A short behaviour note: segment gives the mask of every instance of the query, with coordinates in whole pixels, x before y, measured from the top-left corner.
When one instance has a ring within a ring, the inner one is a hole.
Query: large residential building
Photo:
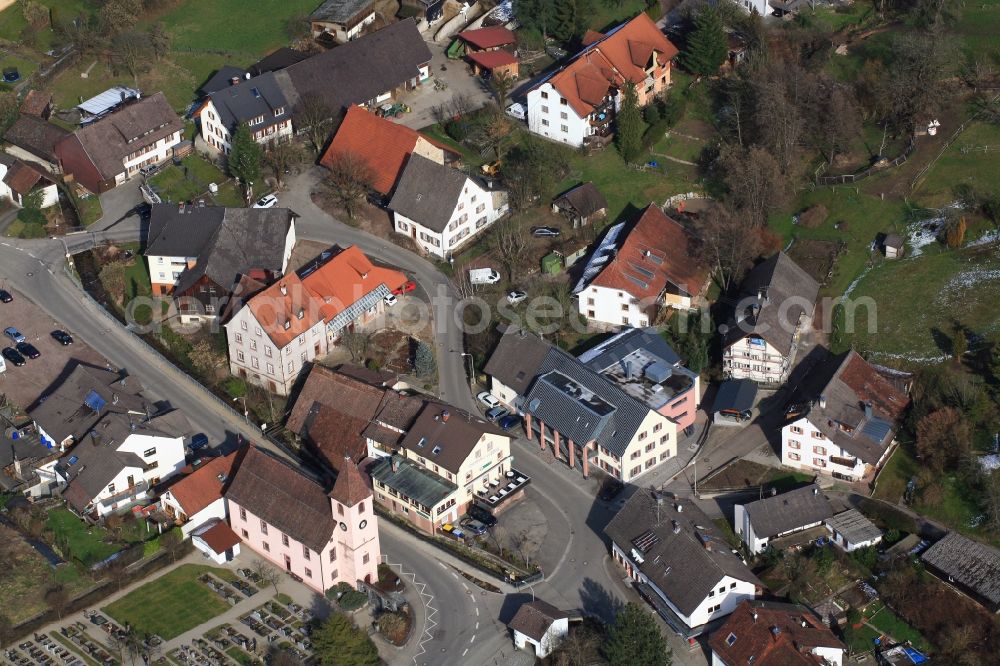
[[[167,204],[153,204],[145,253],[153,295],[173,295],[184,322],[221,317],[226,310],[238,309],[240,304],[284,274],[296,242],[295,216],[290,210],[282,208],[261,209]]]
[[[804,606],[769,601],[754,600],[741,603],[719,628],[713,631],[708,642],[712,656],[711,666],[843,666],[845,646],[820,619]]]
[[[794,490],[760,499],[746,504],[735,504],[734,509],[734,523],[735,531],[752,554],[762,553],[770,544],[777,546],[783,541],[776,541],[797,533],[805,533],[813,528],[820,527],[819,531],[825,534],[826,530],[822,526],[824,521],[833,515],[832,507],[817,485],[811,484]]]
[[[474,177],[414,153],[409,157],[388,206],[393,213],[395,231],[408,237],[424,252],[445,259],[508,212],[508,200],[506,191],[494,190],[491,182]]]
[[[331,169],[339,159],[361,160],[371,171],[373,176],[372,189],[383,198],[391,195],[409,157],[414,153],[443,166],[455,157],[452,149],[410,128],[378,116],[362,107],[352,105],[347,111],[330,144],[321,157],[320,164]]]
[[[684,368],[676,354],[654,330],[626,330],[578,358],[525,331],[511,327],[505,332],[484,369],[491,379],[490,392],[505,404],[524,415],[526,436],[545,449],[551,446],[554,456],[589,476],[591,464],[622,481],[632,481],[676,455],[679,435],[694,422],[700,388],[697,375]]]
[[[290,57],[287,65],[254,75],[254,71],[231,69],[230,85],[219,89],[214,77],[211,87],[217,89],[209,94],[197,110],[202,136],[208,143],[223,152],[229,151],[232,134],[240,123],[247,123],[259,142],[264,143],[304,129],[296,118],[306,104],[328,109],[331,117],[339,119],[347,108],[353,105],[373,106],[390,100],[404,91],[418,88],[430,75],[431,53],[412,18],[393,23],[378,31],[364,35],[339,47],[297,61]]]
[[[750,379],[760,384],[776,386],[785,382],[794,363],[800,336],[809,329],[819,287],[816,281],[782,251],[752,269],[743,281],[735,316],[723,338],[723,371],[731,379]]]
[[[851,351],[841,355],[832,355],[814,365],[798,388],[786,413],[787,420],[781,431],[781,460],[783,464],[849,481],[871,480],[890,456],[895,444],[895,433],[909,402],[907,392],[910,375],[873,366],[855,352]]]
[[[376,516],[371,499],[371,491],[356,465],[343,465],[331,489],[306,475],[304,471],[259,448],[249,447],[242,451],[232,478],[224,492],[231,527],[247,547],[281,569],[297,576],[307,585],[321,594],[344,581],[356,588],[358,581],[373,583],[378,579],[377,568],[381,557]]]
[[[605,534],[610,538],[613,560],[623,568],[637,590],[654,608],[673,630],[687,638],[705,633],[707,624],[732,613],[741,602],[754,598],[762,592],[762,584],[739,557],[733,553],[725,538],[711,520],[692,501],[641,488],[635,492],[605,528]]]
[[[292,136],[291,105],[277,82],[277,75],[273,72],[267,72],[256,77],[233,75],[229,86],[213,92],[208,95],[198,112],[201,123],[201,136],[210,145],[227,155],[231,147],[232,135],[240,125],[245,123],[256,141],[262,144]]]
[[[405,275],[395,270],[374,265],[355,245],[344,249],[333,248],[305,267],[287,274],[249,299],[225,324],[232,373],[281,395],[287,395],[306,364],[327,353],[329,348],[344,332],[369,323],[382,313],[385,306],[384,299],[407,281]]]
[[[162,92],[131,102],[111,113],[82,127],[60,141],[55,147],[63,172],[92,193],[99,194],[118,186],[139,173],[139,169],[145,166],[161,164],[172,157],[174,148],[182,139],[184,125],[167,101]]]
[[[177,410],[161,410],[141,395],[142,387],[133,378],[106,370],[78,364],[55,390],[45,396],[30,413],[43,444],[52,449],[58,448],[63,455],[37,470],[41,483],[48,485],[49,489],[62,488],[62,495],[77,512],[101,517],[151,496],[155,485],[179,472],[185,463],[184,438],[192,432],[185,417]]]
[[[679,52],[647,15],[641,14],[605,34],[588,31],[584,38],[584,48],[568,63],[536,84],[527,92],[527,117],[529,130],[534,133],[572,146],[581,146],[591,141],[606,142],[613,136],[616,113],[621,103],[627,83],[635,84],[639,106],[645,106],[670,86],[671,59]]]
[[[343,43],[359,38],[366,27],[374,23],[376,18],[374,0],[326,0],[309,16],[310,26],[313,38],[321,38],[326,37],[337,43]]]
[[[592,322],[615,327],[620,326],[645,327],[653,324],[664,307],[687,310],[702,304],[698,299],[708,286],[710,271],[694,257],[694,241],[689,231],[677,222],[666,216],[658,206],[650,204],[633,224],[621,223],[610,228],[589,259],[585,269],[573,292],[577,297],[580,314]]]

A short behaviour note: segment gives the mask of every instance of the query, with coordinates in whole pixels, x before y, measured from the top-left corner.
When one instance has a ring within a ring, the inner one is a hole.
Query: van
[[[495,269],[489,268],[482,268],[478,269],[469,269],[469,282],[474,285],[479,284],[496,284],[501,280],[501,276]]]

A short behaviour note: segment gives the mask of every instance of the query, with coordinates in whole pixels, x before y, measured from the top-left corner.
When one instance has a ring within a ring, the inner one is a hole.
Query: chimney
[[[819,405],[821,409],[825,409],[827,404],[826,396],[821,394],[819,397]]]
[[[752,617],[755,624],[758,618],[758,614],[755,609],[752,612]]]
[[[441,418],[442,422],[447,422],[450,416],[450,414],[448,410],[443,410],[441,413]]]
[[[239,85],[241,79],[237,76],[231,77],[230,82],[231,86],[235,86]]]
[[[394,455],[391,459],[391,468],[394,473],[399,471],[399,459],[395,456]]]
[[[866,419],[871,420],[873,417],[873,412],[871,403],[867,401],[863,403],[864,414]]]
[[[287,287],[285,283],[281,283],[279,286],[280,293],[284,296],[286,296],[288,292],[287,291]]]
[[[682,513],[683,511],[683,505],[679,503],[677,503],[676,505],[675,503],[675,508],[678,513]]]
[[[625,364],[625,374],[627,380],[633,380],[632,362],[626,359]]]

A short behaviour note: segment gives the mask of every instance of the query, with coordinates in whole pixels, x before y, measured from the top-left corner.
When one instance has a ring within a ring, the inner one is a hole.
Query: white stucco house
[[[764,551],[773,539],[778,539],[819,526],[826,519],[832,516],[832,507],[817,485],[812,484],[779,495],[777,494],[745,504],[734,505],[734,528],[736,533],[746,545],[750,552],[756,554]]]
[[[635,588],[674,631],[685,637],[697,636],[705,632],[708,623],[730,614],[743,601],[755,598],[762,589],[762,584],[732,549],[710,519],[689,500],[655,491],[639,490],[633,494],[605,529],[605,534],[612,540],[612,557],[631,580]]]
[[[824,522],[834,544],[848,552],[876,545],[881,542],[883,534],[881,530],[856,509],[851,509],[839,513]]]
[[[230,86],[213,92],[205,99],[197,112],[200,124],[202,138],[211,146],[228,155],[231,146],[232,135],[240,124],[245,123],[256,141],[263,144],[290,137],[293,132],[291,116],[291,107],[273,72],[267,72],[252,78],[234,76],[230,82]]]
[[[161,509],[180,526],[184,536],[189,537],[206,523],[213,520],[223,520],[227,518],[225,502],[222,495],[223,487],[231,474],[236,455],[232,453],[228,455],[200,460],[181,470],[183,475],[167,487],[160,495]]]
[[[546,658],[568,634],[569,628],[568,614],[541,600],[523,603],[508,625],[512,632],[515,648],[527,651],[538,658]]]
[[[444,259],[471,240],[476,235],[508,213],[508,200],[506,191],[493,189],[492,182],[478,179],[414,153],[409,158],[388,207],[393,212],[394,230],[411,238],[422,251]]]

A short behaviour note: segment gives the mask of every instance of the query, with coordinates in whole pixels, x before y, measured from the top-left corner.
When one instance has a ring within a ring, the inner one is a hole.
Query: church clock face
[[[360,521],[359,526],[360,529],[365,529],[368,523],[369,522],[365,519],[364,519]]]
[[[339,524],[342,531],[347,531],[347,526],[345,522],[340,522],[340,524]]]

